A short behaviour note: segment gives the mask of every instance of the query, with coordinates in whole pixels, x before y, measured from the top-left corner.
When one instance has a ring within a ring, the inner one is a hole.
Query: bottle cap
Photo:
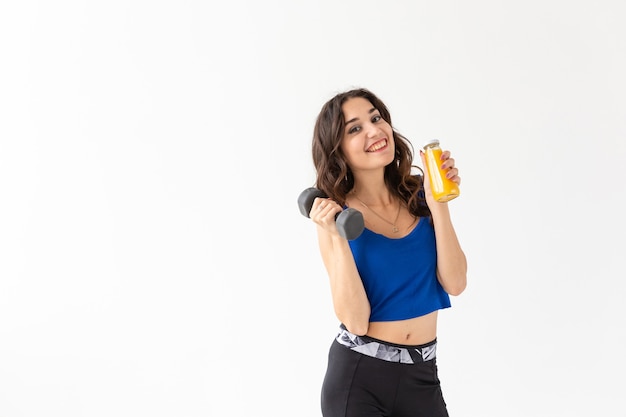
[[[435,146],[439,146],[440,143],[438,139],[432,139],[424,144],[423,148],[425,149],[429,147],[434,145]]]

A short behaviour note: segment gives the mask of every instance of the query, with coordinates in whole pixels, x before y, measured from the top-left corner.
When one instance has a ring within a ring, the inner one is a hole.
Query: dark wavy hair
[[[393,128],[390,114],[385,104],[369,90],[362,88],[357,88],[337,94],[323,105],[315,124],[312,145],[312,156],[317,175],[316,187],[343,207],[345,203],[347,194],[354,187],[354,179],[340,145],[344,135],[345,123],[342,105],[350,99],[360,97],[369,101],[379,112],[382,118],[392,126],[395,149],[395,156],[394,161],[385,167],[384,176],[387,187],[391,193],[405,203],[411,213],[415,216],[426,217],[431,216],[425,200],[423,190],[423,175],[414,175],[411,170],[415,168],[423,174],[422,170],[413,164],[414,149],[410,141]]]

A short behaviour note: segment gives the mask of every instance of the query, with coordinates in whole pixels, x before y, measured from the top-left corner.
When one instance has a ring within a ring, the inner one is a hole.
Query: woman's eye
[[[359,126],[353,126],[353,127],[349,129],[348,133],[352,134],[357,132],[361,129],[360,128]]]
[[[377,115],[372,118],[372,122],[375,123],[381,120],[382,119],[380,115]]]

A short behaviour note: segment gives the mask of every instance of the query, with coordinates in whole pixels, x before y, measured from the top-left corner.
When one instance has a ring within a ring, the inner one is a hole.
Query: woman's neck
[[[394,199],[383,181],[378,186],[370,183],[364,184],[360,184],[355,182],[355,186],[352,188],[351,193],[356,199],[370,206],[380,206],[385,207],[394,203]]]

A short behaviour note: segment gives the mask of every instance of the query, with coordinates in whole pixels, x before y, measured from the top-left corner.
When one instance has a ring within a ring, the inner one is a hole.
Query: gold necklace
[[[399,230],[396,225],[397,222],[399,217],[401,206],[400,202],[399,204],[398,202],[398,211],[395,219],[393,223],[384,218],[369,207],[355,194],[355,198],[367,209],[375,215],[384,221],[392,226],[392,232],[396,234]]]

